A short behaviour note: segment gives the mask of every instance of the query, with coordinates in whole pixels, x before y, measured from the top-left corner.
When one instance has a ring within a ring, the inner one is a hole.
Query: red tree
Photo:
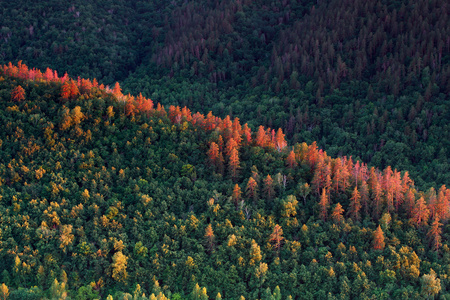
[[[25,90],[19,85],[13,89],[11,93],[11,100],[16,102],[20,102],[24,100],[25,100]]]
[[[415,204],[413,211],[412,218],[413,223],[420,227],[427,223],[429,216],[430,212],[425,201],[423,197],[421,197]]]

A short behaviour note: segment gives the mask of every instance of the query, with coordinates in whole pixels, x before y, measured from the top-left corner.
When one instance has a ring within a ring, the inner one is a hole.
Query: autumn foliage
[[[13,89],[11,93],[11,100],[15,102],[19,102],[25,100],[25,90],[19,85]]]
[[[384,249],[385,245],[384,239],[384,235],[380,225],[379,225],[374,233],[373,242],[373,248],[376,250],[380,250]]]

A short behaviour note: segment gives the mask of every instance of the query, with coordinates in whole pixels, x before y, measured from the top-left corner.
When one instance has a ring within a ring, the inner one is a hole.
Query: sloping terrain
[[[387,167],[382,171],[347,157],[332,158],[314,144],[287,145],[283,131],[260,127],[255,132],[235,119],[192,113],[187,108],[154,106],[151,99],[123,95],[117,83],[111,91],[94,81],[57,76],[49,69],[44,73],[21,64],[1,67],[0,75],[0,117],[4,126],[0,134],[0,218],[1,295],[9,294],[9,299],[61,298],[90,299],[112,295],[116,300],[150,294],[150,299],[243,299],[289,299],[356,298],[397,299],[447,296],[449,255],[448,228],[450,192],[443,186],[423,191],[417,190],[407,172]]]

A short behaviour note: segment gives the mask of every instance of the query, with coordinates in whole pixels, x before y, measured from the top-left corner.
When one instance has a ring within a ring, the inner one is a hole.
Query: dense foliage
[[[120,299],[147,299],[167,299],[294,299],[391,299],[448,297],[450,249],[447,243],[450,193],[444,186],[423,192],[416,189],[408,174],[389,167],[381,171],[346,157],[332,158],[314,144],[298,144],[288,148],[282,131],[260,127],[254,133],[237,119],[206,116],[173,106],[166,111],[160,104],[155,109],[150,98],[123,96],[117,83],[113,91],[86,80],[74,81],[67,77],[57,77],[51,69],[43,73],[20,66],[3,66],[0,72],[0,117],[5,125],[0,134],[1,287],[0,296],[15,299],[57,298],[94,299],[98,297]]]
[[[211,110],[216,115],[238,117],[255,129],[260,125],[283,128],[291,143],[317,141],[318,145],[334,156],[346,155],[360,158],[370,164],[383,169],[388,165],[401,169],[408,169],[420,187],[428,188],[437,184],[448,184],[450,178],[448,130],[450,81],[449,4],[443,0],[365,1],[298,1],[294,0],[226,1],[93,1],[78,0],[63,4],[57,1],[10,1],[1,6],[0,35],[0,63],[23,60],[27,64],[44,69],[48,67],[75,77],[94,78],[107,85],[120,80],[125,91],[134,94],[139,93],[165,105],[187,106],[206,115]]]

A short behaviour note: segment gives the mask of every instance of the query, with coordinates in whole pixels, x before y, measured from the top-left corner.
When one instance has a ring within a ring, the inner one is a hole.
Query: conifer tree
[[[360,219],[360,212],[361,206],[360,201],[361,197],[356,186],[355,186],[354,190],[350,199],[349,210],[349,215],[350,215],[352,219],[356,221]]]
[[[268,176],[264,179],[264,188],[263,190],[265,194],[267,199],[270,200],[272,199],[275,193],[273,185],[273,180],[270,175],[266,175]]]
[[[291,150],[287,158],[286,159],[286,163],[288,167],[292,169],[293,168],[297,166],[297,164],[294,151]]]
[[[206,244],[209,251],[212,252],[214,248],[214,240],[215,238],[211,223],[206,227],[205,231],[205,235],[204,236],[206,240]]]
[[[319,204],[320,206],[320,218],[324,221],[326,221],[328,214],[329,201],[328,199],[329,197],[325,188],[323,188],[322,191]]]
[[[232,198],[233,203],[235,204],[236,208],[238,207],[239,203],[242,199],[241,198],[241,190],[238,184],[235,184],[233,191]]]
[[[443,224],[439,222],[439,218],[440,217],[436,216],[433,221],[428,231],[427,236],[430,242],[431,246],[434,251],[438,251],[438,250],[442,244],[441,242],[442,240],[441,235],[442,231],[441,227],[442,225]]]
[[[229,159],[229,171],[232,179],[235,180],[236,180],[238,176],[238,172],[240,165],[238,150],[235,148],[234,147],[231,151]]]
[[[253,177],[250,177],[247,184],[246,191],[246,195],[248,198],[252,198],[254,200],[258,199],[257,198],[257,189],[258,185],[256,181]]]
[[[413,222],[416,226],[421,227],[426,224],[429,218],[430,212],[425,202],[424,197],[420,197],[417,201],[414,207],[412,217]]]
[[[344,209],[343,209],[341,204],[339,203],[337,203],[334,208],[332,212],[331,217],[334,223],[339,223],[343,221],[343,217]]]
[[[261,251],[260,247],[259,246],[254,239],[251,242],[250,255],[250,259],[249,263],[250,265],[254,265],[260,262],[262,258]]]
[[[384,249],[385,245],[384,239],[384,235],[380,225],[379,225],[375,231],[374,234],[373,244],[373,248],[376,250],[380,250]]]
[[[269,241],[273,246],[276,251],[279,251],[280,248],[284,239],[283,235],[283,231],[280,225],[276,224],[274,228],[272,233],[269,238]]]
[[[25,100],[25,91],[22,87],[22,86],[19,85],[13,89],[11,93],[11,100],[15,102],[20,102],[24,100]]]

